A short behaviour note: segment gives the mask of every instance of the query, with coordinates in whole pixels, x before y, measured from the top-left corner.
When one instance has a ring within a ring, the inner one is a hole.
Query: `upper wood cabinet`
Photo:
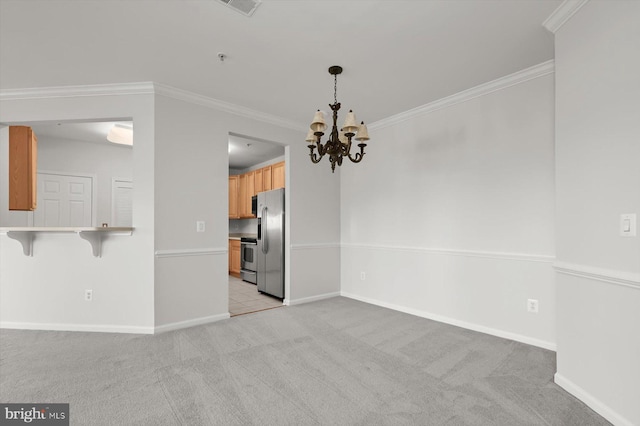
[[[232,176],[229,176],[229,218],[239,218],[238,205],[238,197],[239,177],[236,175]]]
[[[37,169],[37,139],[35,134],[30,127],[24,126],[9,126],[9,210],[15,210],[32,211],[36,209],[37,205],[36,179]]]
[[[249,198],[249,199],[254,196],[256,195],[255,180],[255,171],[251,171],[251,172],[246,173],[247,179],[247,194]],[[249,213],[251,213],[251,204],[249,201]]]
[[[240,218],[247,217],[246,212],[251,210],[250,202],[250,198],[248,195],[248,181],[247,176],[248,175],[244,174],[239,176],[238,202],[238,214]]]
[[[285,188],[285,162],[280,162],[272,165],[272,189]]]
[[[255,218],[251,211],[251,198],[261,192],[285,187],[285,161],[271,165],[240,175],[235,175],[229,176],[229,218]]]
[[[270,165],[263,168],[262,167],[263,177],[263,191],[269,191],[273,189],[272,186],[272,166]]]
[[[264,188],[263,169],[257,169],[259,170],[255,170],[255,193],[264,192]]]

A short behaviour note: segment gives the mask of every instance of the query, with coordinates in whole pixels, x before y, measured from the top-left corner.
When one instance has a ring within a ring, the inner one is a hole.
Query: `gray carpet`
[[[318,302],[249,314],[212,324],[153,336],[94,333],[0,330],[0,402],[70,402],[71,425],[81,425],[485,425],[605,425],[609,423],[552,382],[555,366],[555,353],[340,297]]]

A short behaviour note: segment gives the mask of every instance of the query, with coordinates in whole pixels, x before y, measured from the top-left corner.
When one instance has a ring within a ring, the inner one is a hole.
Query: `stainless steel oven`
[[[241,278],[245,281],[255,284],[257,284],[257,276],[256,272],[257,268],[257,240],[254,238],[249,238],[243,237],[241,240]]]

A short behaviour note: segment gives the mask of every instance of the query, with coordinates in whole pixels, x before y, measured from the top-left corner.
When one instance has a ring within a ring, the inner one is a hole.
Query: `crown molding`
[[[375,130],[398,124],[407,120],[467,101],[500,90],[537,78],[554,73],[554,60],[550,60],[545,62],[488,82],[438,100],[386,118],[375,122],[369,125],[369,128]]]
[[[287,119],[205,96],[159,83],[151,82],[142,82],[138,83],[105,84],[97,85],[84,85],[0,90],[0,101],[35,99],[64,98],[91,96],[129,95],[154,94],[164,96],[191,103],[282,127],[306,132],[306,126],[292,120]]]
[[[565,0],[554,11],[542,24],[547,30],[555,34],[576,12],[586,4],[590,0]]]
[[[298,131],[307,131],[305,126],[297,122],[287,119],[234,104],[208,97],[170,86],[158,83],[153,83],[156,94],[191,103],[233,114],[291,129]]]
[[[154,85],[150,82],[142,82],[140,83],[131,83],[113,84],[91,85],[60,86],[52,87],[17,89],[6,89],[0,90],[0,100],[4,101],[13,100],[36,99],[77,97],[86,96],[132,95],[147,94],[154,94]]]

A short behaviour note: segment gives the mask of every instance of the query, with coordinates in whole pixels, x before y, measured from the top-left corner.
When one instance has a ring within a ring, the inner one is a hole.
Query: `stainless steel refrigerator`
[[[258,193],[257,200],[258,234],[257,243],[258,247],[257,254],[257,287],[258,291],[283,299],[284,296],[284,188]]]

